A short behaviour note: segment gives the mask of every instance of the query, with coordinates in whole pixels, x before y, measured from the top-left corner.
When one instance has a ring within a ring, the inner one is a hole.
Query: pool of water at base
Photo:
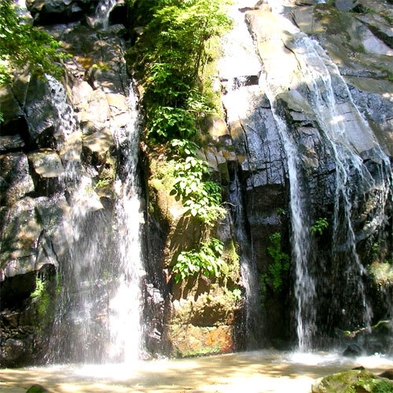
[[[244,391],[248,393],[308,393],[317,378],[361,366],[377,374],[393,367],[393,359],[378,355],[353,358],[345,358],[338,353],[330,352],[306,353],[263,350],[204,357],[183,359],[166,359],[136,362],[132,364],[115,364],[95,365],[75,364],[13,369],[0,369],[0,393],[21,393],[34,384],[42,385],[52,393],[123,393],[127,392],[140,393],[236,393]]]

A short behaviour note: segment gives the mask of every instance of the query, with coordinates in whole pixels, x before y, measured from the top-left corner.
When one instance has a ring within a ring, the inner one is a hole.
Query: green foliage
[[[147,120],[150,126],[150,133],[153,133],[157,137],[167,139],[174,135],[181,138],[186,138],[188,139],[194,137],[197,133],[194,119],[190,113],[187,110],[180,108],[166,106],[154,105],[147,114]]]
[[[376,380],[375,383],[375,385],[372,390],[372,393],[393,393],[393,387],[392,383],[390,383],[384,380]]]
[[[204,180],[204,175],[209,174],[209,167],[207,162],[192,156],[188,156],[184,161],[177,162],[175,169],[175,173],[176,179],[171,194],[176,196],[177,200],[181,199],[187,213],[191,214],[191,216],[199,218],[200,220],[210,226],[214,225],[219,218],[223,218],[226,214],[226,210],[220,206],[221,200],[221,189],[218,184],[208,180]]]
[[[273,244],[267,248],[268,254],[272,257],[273,261],[268,268],[269,275],[268,276],[274,290],[278,290],[281,288],[282,284],[283,273],[289,269],[289,255],[282,251],[281,246],[281,235],[278,231],[269,237],[269,241]]]
[[[9,82],[11,78],[12,67],[23,68],[28,65],[31,71],[35,73],[39,76],[43,76],[45,73],[53,75],[58,78],[61,74],[61,68],[55,63],[64,57],[58,51],[59,43],[44,31],[32,26],[22,19],[16,12],[16,6],[12,0],[2,0],[0,3],[0,85]]]
[[[242,300],[242,292],[240,288],[235,288],[230,292],[232,293],[232,297],[235,302],[238,301]]]
[[[314,235],[322,235],[325,229],[327,229],[329,225],[327,219],[325,218],[319,218],[311,227],[311,234]]]
[[[173,186],[171,192],[184,206],[187,214],[197,219],[203,224],[205,233],[204,239],[211,239],[210,232],[219,218],[223,218],[227,211],[220,206],[222,199],[220,186],[211,180],[208,163],[197,158],[198,145],[194,142],[201,140],[199,124],[206,115],[214,112],[214,107],[205,91],[205,86],[210,84],[204,80],[204,67],[211,59],[208,52],[211,42],[228,29],[231,23],[222,6],[226,0],[150,0],[146,2],[137,2],[129,0],[133,4],[143,20],[148,20],[133,48],[129,51],[127,60],[136,77],[143,87],[142,105],[145,113],[146,137],[148,144],[161,143],[171,147],[170,155],[175,164]],[[208,242],[202,242],[198,249],[181,252],[172,270],[176,282],[198,274],[219,276],[222,265],[221,256],[223,245],[216,238]]]
[[[199,146],[195,143],[189,140],[185,139],[174,139],[170,141],[170,145],[173,153],[179,157],[195,156],[199,148]]]
[[[94,189],[98,189],[103,188],[109,185],[111,181],[110,179],[101,179],[99,180],[98,180],[94,187]]]
[[[30,296],[32,299],[41,297],[43,294],[45,290],[45,285],[43,281],[39,278],[37,276],[36,280],[36,284],[35,289],[30,295]]]
[[[279,215],[281,217],[285,217],[287,214],[286,210],[282,208],[277,208],[276,211],[277,215]]]
[[[151,18],[135,46],[129,53],[129,59],[138,79],[143,83],[144,93],[142,101],[146,115],[148,136],[163,141],[175,138],[185,138],[189,139],[197,135],[197,122],[199,117],[210,110],[200,88],[200,71],[204,63],[208,61],[207,48],[210,40],[219,35],[230,26],[230,20],[222,9],[222,0],[157,0],[149,10]]]
[[[174,279],[176,283],[186,279],[191,276],[202,274],[206,277],[215,277],[219,276],[222,263],[221,257],[223,250],[223,243],[217,239],[213,238],[210,242],[202,243],[199,249],[188,251],[182,251],[179,255],[176,262],[173,267],[172,271],[174,275]]]
[[[51,297],[47,290],[47,282],[43,280],[37,276],[36,279],[36,284],[35,289],[30,295],[32,302],[36,305],[36,309],[40,318],[43,318],[47,316],[50,307],[51,301]]]

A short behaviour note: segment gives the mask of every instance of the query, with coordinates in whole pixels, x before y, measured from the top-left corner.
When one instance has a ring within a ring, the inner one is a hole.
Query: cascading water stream
[[[365,269],[361,263],[357,253],[355,235],[352,223],[352,206],[349,193],[351,189],[348,185],[351,176],[350,171],[354,169],[362,180],[362,184],[370,184],[374,183],[372,176],[362,164],[362,160],[348,138],[348,127],[343,123],[344,113],[339,111],[339,105],[336,101],[332,85],[332,76],[336,78],[336,82],[341,88],[346,94],[344,105],[350,106],[354,113],[358,114],[357,124],[363,125],[368,132],[368,127],[361,117],[337,68],[330,60],[316,42],[303,35],[294,42],[297,50],[294,52],[301,67],[304,78],[310,85],[310,90],[314,93],[313,106],[318,118],[319,124],[323,125],[323,129],[329,141],[333,152],[336,165],[336,190],[333,229],[333,254],[337,252],[340,247],[344,247],[353,263],[348,263],[347,276],[347,282],[352,284],[357,295],[361,300],[363,308],[363,321],[367,329],[371,329],[372,310],[366,298],[362,276],[366,274]],[[373,138],[370,130],[370,145],[364,148],[376,148],[382,160],[384,155]],[[346,233],[344,245],[338,237],[338,233]],[[344,217],[340,219],[339,212],[343,212]]]
[[[64,168],[63,186],[67,191],[67,205],[63,222],[64,237],[69,255],[67,263],[60,267],[62,282],[58,311],[55,320],[49,353],[47,357],[48,362],[68,361],[90,363],[122,362],[127,363],[137,360],[141,351],[141,295],[140,284],[143,268],[140,247],[140,217],[139,186],[136,172],[139,142],[138,112],[136,108],[137,98],[131,85],[128,101],[128,119],[125,129],[108,124],[118,148],[124,158],[115,186],[117,196],[113,217],[109,210],[105,209],[94,189],[89,170],[80,163],[81,145],[81,132],[77,127],[72,108],[68,103],[67,97],[64,87],[55,79],[48,77],[48,84],[56,120],[55,136]]]
[[[245,213],[243,207],[244,202],[241,200],[239,180],[237,174],[232,182],[231,191],[229,197],[229,201],[233,207],[234,225],[234,229],[241,253],[241,269],[242,283],[245,290],[245,299],[246,305],[244,322],[245,340],[248,344],[258,339],[256,332],[261,331],[261,316],[258,312],[259,310],[260,294],[257,289],[259,286],[259,279],[256,267],[252,262],[252,250],[247,246],[248,242],[247,235],[245,232]],[[247,349],[253,349],[249,344]]]
[[[80,154],[78,140],[80,141],[81,133],[77,128],[73,110],[68,101],[66,92],[62,84],[48,75],[47,80],[56,121],[54,133],[64,169],[62,179],[63,187],[67,190],[68,204],[63,222],[64,240],[67,245],[69,256],[69,260],[66,266],[61,266],[60,273],[63,277],[61,297],[59,309],[56,315],[51,339],[50,352],[47,356],[48,361],[58,361],[64,352],[66,357],[73,358],[74,353],[80,353],[76,360],[91,360],[96,357],[95,350],[90,351],[91,347],[89,337],[98,333],[90,323],[93,319],[94,288],[97,284],[99,276],[94,266],[98,257],[99,239],[95,238],[96,231],[89,230],[90,213],[103,208],[97,196],[91,192],[92,188],[91,179],[83,173],[80,163]],[[71,329],[64,329],[65,324]],[[79,351],[82,347],[86,351]],[[69,330],[66,334],[63,330]]]
[[[104,30],[108,28],[109,24],[109,17],[110,13],[116,4],[118,0],[101,0],[97,6],[95,15],[93,19],[93,23],[94,27],[103,29]]]
[[[287,160],[289,185],[290,189],[290,199],[289,203],[290,207],[292,256],[295,264],[295,295],[297,302],[296,314],[298,345],[300,351],[304,351],[310,347],[313,334],[315,331],[315,307],[313,303],[315,298],[315,284],[314,279],[309,272],[308,263],[310,256],[310,225],[306,203],[306,195],[302,192],[304,188],[300,174],[300,169],[299,154],[296,145],[289,134],[286,124],[283,120],[276,112],[275,108],[276,102],[276,98],[273,92],[274,86],[266,73],[265,76],[260,78],[260,83],[269,99],[276,124],[281,137]]]
[[[137,104],[137,97],[131,85],[128,101],[131,116],[126,130],[126,134],[122,135],[115,131],[115,136],[118,146],[122,146],[126,159],[123,170],[124,179],[118,178],[116,182],[116,188],[118,196],[116,210],[118,232],[119,268],[118,287],[114,296],[110,301],[110,329],[111,351],[110,356],[112,360],[120,360],[127,363],[137,360],[141,350],[142,323],[141,318],[141,296],[140,281],[144,272],[141,254],[140,239],[140,225],[142,218],[140,209],[139,188],[137,173],[137,166],[139,142],[139,130]]]
[[[357,253],[355,234],[352,221],[352,201],[353,187],[350,183],[358,178],[358,195],[370,189],[378,189],[381,193],[381,202],[374,216],[381,223],[384,218],[384,209],[388,197],[391,177],[389,161],[376,140],[369,126],[362,117],[353,101],[347,86],[338,69],[318,43],[303,33],[280,14],[283,7],[278,5],[276,1],[269,1],[285,29],[287,34],[285,45],[295,57],[301,74],[301,81],[307,85],[312,109],[322,130],[325,143],[330,147],[336,168],[332,250],[333,258],[345,258],[346,266],[346,280],[352,297],[356,298],[362,307],[361,311],[363,324],[369,330],[371,326],[372,310],[366,298],[363,278],[366,273]],[[301,190],[294,170],[300,163],[296,159],[297,153],[287,133],[282,132],[284,143],[287,152],[291,194],[292,245],[296,268],[295,293],[297,300],[297,327],[299,350],[308,349],[313,333],[316,303],[312,302],[315,296],[315,280],[310,277],[307,272],[308,245],[310,244],[310,223],[306,222],[307,213],[297,200],[297,195]],[[374,158],[380,164],[381,172],[377,183],[363,163],[361,156],[362,151],[373,151]],[[274,109],[275,96],[283,91],[278,75],[267,73],[267,91]],[[285,125],[281,126],[278,118],[279,129],[285,130]],[[308,311],[306,315],[302,315],[306,309],[315,311]],[[340,96],[340,103],[336,98]],[[293,87],[289,85],[284,89]]]
[[[336,168],[336,188],[333,227],[333,255],[346,255],[347,267],[345,274],[347,285],[351,289],[353,297],[360,300],[362,318],[364,327],[370,332],[373,313],[365,293],[364,278],[367,272],[361,262],[356,249],[356,240],[353,224],[351,194],[354,188],[350,183],[357,179],[358,187],[357,191],[360,195],[370,189],[378,190],[380,194],[380,201],[373,215],[373,225],[380,226],[385,216],[384,209],[386,205],[389,192],[391,174],[389,160],[380,147],[369,126],[363,118],[354,103],[348,88],[337,67],[326,54],[317,42],[304,35],[300,34],[294,41],[294,53],[302,71],[303,79],[307,83],[312,94],[312,104],[319,123],[322,127],[333,154]],[[381,172],[376,180],[364,164],[360,154],[364,151],[373,151],[374,160],[379,163]],[[338,90],[339,96],[333,92]]]
[[[294,292],[297,304],[295,314],[298,343],[298,350],[304,351],[310,348],[313,335],[316,329],[315,324],[316,311],[314,302],[316,294],[315,289],[315,279],[310,273],[309,269],[310,251],[310,237],[311,225],[308,210],[307,199],[301,173],[300,155],[295,142],[291,136],[285,122],[278,114],[276,110],[276,97],[280,90],[281,79],[278,71],[270,73],[263,73],[260,78],[260,85],[270,101],[271,110],[279,132],[287,161],[290,200],[289,201],[291,226],[292,257],[295,267],[295,277]],[[280,13],[283,9],[284,5],[280,2],[275,1],[271,7],[273,12]],[[292,31],[292,25],[288,25],[289,31]]]

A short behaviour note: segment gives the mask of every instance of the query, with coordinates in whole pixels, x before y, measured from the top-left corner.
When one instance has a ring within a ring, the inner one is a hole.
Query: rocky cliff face
[[[170,162],[160,151],[150,152],[143,143],[139,165],[143,215],[134,219],[144,221],[141,246],[145,262],[142,283],[145,349],[149,352],[183,356],[273,345],[280,346],[300,343],[312,346],[328,345],[348,331],[371,352],[388,343],[380,328],[366,340],[362,335],[377,321],[390,318],[392,290],[389,281],[392,259],[392,193],[391,160],[393,152],[392,115],[393,86],[391,22],[391,4],[364,0],[353,2],[336,0],[335,5],[288,1],[282,7],[276,2],[235,5],[232,13],[241,28],[229,34],[219,74],[226,119],[206,118],[211,143],[199,152],[223,187],[229,214],[213,231],[225,245],[225,272],[220,278],[175,284],[169,273],[174,256],[194,242],[202,230],[199,224],[182,216],[183,208],[171,194]],[[27,1],[36,24],[64,23],[47,27],[73,56],[65,63],[65,79],[60,83],[51,79],[41,81],[20,71],[12,85],[0,88],[0,99],[5,121],[1,126],[0,147],[1,222],[0,287],[1,365],[9,366],[46,361],[105,361],[108,351],[108,310],[118,272],[120,230],[115,206],[125,175],[126,130],[135,115],[129,100],[130,83],[122,53],[130,43],[126,26],[113,23],[105,31],[95,17],[96,1],[47,1]],[[125,6],[119,1],[111,14],[112,23],[124,22]],[[97,288],[99,295],[87,310],[79,308],[83,300],[90,299]],[[247,40],[236,45],[240,36]]]
[[[63,43],[63,49],[73,56],[65,63],[64,78],[60,83],[49,77],[42,81],[20,71],[12,85],[1,87],[1,107],[4,118],[1,135],[1,287],[1,365],[6,366],[19,366],[23,364],[64,361],[99,362],[123,359],[112,355],[110,327],[116,283],[132,273],[119,271],[123,256],[122,244],[134,236],[121,223],[123,216],[116,207],[125,187],[129,187],[127,158],[130,143],[127,131],[138,115],[130,97],[134,95],[123,55],[129,43],[125,19],[127,13],[124,2],[102,2],[102,8],[114,6],[106,21],[100,20],[96,1],[28,1],[27,5],[35,24],[50,25],[45,28]],[[207,283],[200,279],[186,287],[169,282],[168,269],[172,254],[192,243],[195,234],[202,229],[181,217],[183,207],[169,194],[170,186],[156,173],[165,169],[167,159],[142,151],[143,160],[138,164],[139,174],[132,182],[142,184],[141,195],[146,195],[146,202],[131,220],[138,225],[144,221],[144,207],[149,207],[138,250],[127,257],[134,258],[141,251],[145,256],[145,271],[138,272],[143,299],[140,305],[144,320],[142,346],[151,354],[165,354],[182,356],[230,351],[235,348],[235,327],[241,303],[239,295],[233,295],[232,290],[238,287],[239,272],[232,238],[229,216],[217,230],[226,245],[227,261],[232,263],[223,279]],[[226,159],[212,147],[201,152],[217,174],[229,181]],[[143,191],[145,180],[150,190]],[[128,336],[139,334],[129,330]]]
[[[387,24],[391,24],[390,6],[363,2],[326,4],[288,2],[260,2],[254,7],[242,7],[243,17],[237,17],[240,22],[246,21],[252,41],[242,45],[243,51],[235,67],[222,67],[221,76],[225,83],[224,105],[227,111],[231,136],[239,161],[237,176],[240,180],[245,206],[245,221],[253,260],[262,279],[261,291],[264,301],[266,335],[269,339],[278,342],[292,338],[305,347],[322,345],[334,340],[339,330],[352,330],[372,324],[379,319],[390,317],[389,295],[373,283],[373,266],[391,260],[392,246],[392,180],[391,163],[392,131],[390,122],[392,105],[391,59],[392,51]],[[236,53],[234,38],[229,38],[228,62],[235,62],[230,53]],[[274,285],[274,272],[280,274],[289,287]],[[291,255],[291,269],[285,270],[285,254]],[[272,236],[280,234],[281,244],[273,246]],[[237,38],[246,33],[238,28]],[[385,304],[381,309],[378,305],[381,301]]]
[[[100,329],[105,329],[105,321],[99,316],[105,314],[105,291],[102,287],[105,273],[109,275],[111,258],[116,258],[113,248],[115,204],[116,194],[114,186],[124,154],[124,141],[121,134],[129,124],[133,109],[128,102],[130,80],[125,70],[125,62],[123,58],[125,26],[112,26],[110,31],[100,33],[80,24],[70,25],[51,26],[50,33],[63,42],[65,50],[73,56],[65,64],[64,80],[59,82],[49,77],[44,81],[20,72],[12,85],[1,87],[1,108],[5,120],[1,127],[1,285],[1,363],[10,366],[42,361],[72,359],[72,350],[61,343],[73,328],[70,310],[81,302],[80,295],[82,289],[77,287],[76,279],[67,280],[65,276],[83,278],[92,262],[101,268],[86,280],[84,291],[90,291],[90,286],[102,288],[101,304],[94,304],[91,317],[95,322],[94,332],[85,344],[86,352],[80,360],[88,353]],[[29,8],[39,24],[47,17],[54,21],[70,22],[75,20],[74,16],[94,6],[93,2],[29,2]],[[53,334],[64,334],[63,338],[53,341]],[[79,326],[72,335],[81,336]],[[81,254],[85,262],[78,267]],[[50,351],[50,346],[58,346],[58,350]]]

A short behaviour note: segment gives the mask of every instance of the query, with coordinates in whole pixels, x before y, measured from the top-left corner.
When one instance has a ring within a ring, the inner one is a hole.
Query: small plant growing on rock
[[[311,234],[314,235],[322,235],[325,229],[327,229],[329,225],[327,219],[325,218],[320,218],[316,220],[316,221],[311,227]]]
[[[273,286],[274,290],[279,290],[282,285],[282,277],[283,273],[289,269],[289,255],[282,251],[281,246],[281,235],[278,231],[269,237],[269,241],[273,244],[267,248],[268,254],[272,257],[273,261],[268,268],[269,274],[268,276]]]
[[[203,243],[199,249],[188,251],[182,251],[179,255],[175,264],[172,270],[176,284],[189,277],[200,274],[208,278],[212,276],[215,277],[219,276],[222,263],[221,257],[223,250],[223,243],[217,239],[213,238],[210,242]]]

